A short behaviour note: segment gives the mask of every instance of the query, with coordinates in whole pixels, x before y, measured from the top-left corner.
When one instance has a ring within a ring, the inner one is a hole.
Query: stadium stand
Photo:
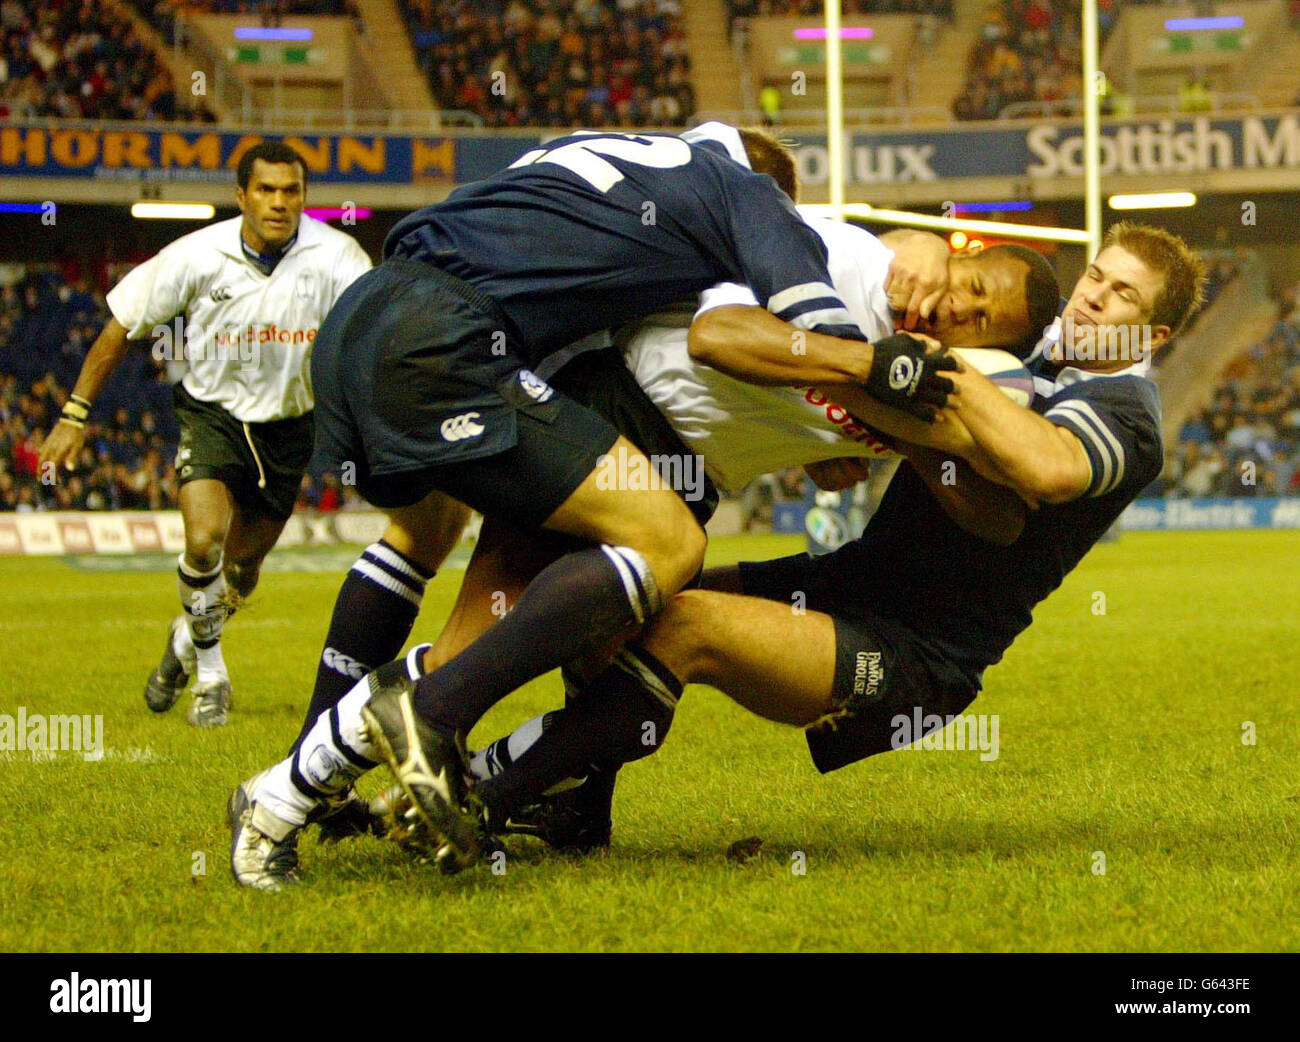
[[[54,487],[41,483],[37,464],[42,437],[60,413],[86,353],[109,315],[101,292],[90,289],[84,279],[46,266],[5,266],[0,277],[0,511],[59,509],[162,509],[176,506],[174,459],[177,431],[171,407],[171,390],[164,371],[145,348],[135,348],[106,385],[91,414],[88,442],[75,477]]]
[[[1028,101],[1053,102],[1079,95],[1080,14],[1078,5],[1059,0],[999,0],[988,5],[979,39],[971,47],[966,86],[953,103],[953,114],[960,120],[995,119],[1007,105]],[[1114,24],[1116,0],[1099,0],[1099,21],[1102,35]]]
[[[1152,493],[1171,497],[1300,495],[1300,282],[1282,294],[1282,316],[1269,335],[1225,368],[1210,403],[1185,421],[1175,444],[1168,449],[1165,470]]]
[[[256,16],[261,25],[278,27],[286,15],[356,16],[356,7],[350,0],[133,0],[132,4],[160,33],[169,43],[175,40],[176,13],[248,14]]]
[[[673,0],[593,0],[566,6],[547,0],[486,0],[470,4],[459,0],[401,0],[413,44],[436,99],[443,108],[472,111],[489,126],[682,126],[696,108],[679,5]]]
[[[179,102],[170,70],[138,36],[130,20],[99,0],[4,0],[0,5],[0,118],[42,118],[163,121],[211,118],[206,109]]]

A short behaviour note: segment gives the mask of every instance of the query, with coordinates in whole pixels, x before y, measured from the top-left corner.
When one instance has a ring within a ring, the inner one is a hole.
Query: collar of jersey
[[[318,227],[319,222],[305,214],[300,219],[296,240],[284,256],[280,258],[281,262],[289,256],[310,248],[320,245],[321,239]],[[235,234],[233,247],[224,235],[217,240],[216,248],[222,253],[237,260],[243,260],[245,257],[242,246],[242,215],[230,219],[230,223],[234,225]]]
[[[1116,370],[1104,372],[1090,371],[1071,366],[1065,366],[1057,369],[1047,353],[1051,346],[1059,343],[1061,338],[1061,319],[1059,315],[1047,332],[1038,342],[1025,364],[1038,379],[1044,379],[1034,371],[1040,369],[1049,373],[1058,389],[1080,382],[1095,378],[1129,376],[1147,377],[1151,367],[1151,357],[1143,357],[1129,366]]]

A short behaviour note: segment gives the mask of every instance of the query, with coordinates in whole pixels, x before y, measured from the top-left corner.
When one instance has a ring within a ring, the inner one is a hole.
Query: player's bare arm
[[[62,416],[42,445],[40,458],[42,466],[49,461],[73,471],[85,439],[84,426],[90,404],[94,402],[106,380],[124,359],[128,346],[127,329],[114,318],[110,318],[88,352],[69,402],[64,408]]]
[[[917,386],[911,397],[918,414],[929,419],[944,403],[949,384],[937,370],[951,366],[946,356],[926,349],[935,341],[916,341],[899,335],[874,344],[798,330],[759,306],[729,305],[711,309],[695,319],[689,331],[688,348],[693,359],[743,381],[764,386],[853,386],[869,388],[874,398],[897,390],[892,381],[893,361],[903,355],[909,356],[911,372],[916,373]]]
[[[803,470],[820,490],[836,492],[846,490],[869,477],[869,461],[862,458],[837,458],[805,464]]]
[[[746,382],[767,386],[782,386],[863,384],[869,375],[874,357],[874,348],[869,342],[847,340],[797,329],[760,307],[734,305],[715,308],[697,317],[690,327],[688,345],[692,358]]]
[[[1072,432],[1011,401],[981,374],[963,366],[954,379],[959,392],[950,399],[950,411],[959,419],[996,469],[992,477],[1004,481],[1026,498],[1046,503],[1065,503],[1083,494],[1091,478],[1091,467],[1081,442]]]

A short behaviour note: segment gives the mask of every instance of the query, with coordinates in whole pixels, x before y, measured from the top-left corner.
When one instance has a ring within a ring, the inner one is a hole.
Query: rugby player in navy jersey
[[[1152,354],[1181,330],[1203,300],[1204,265],[1182,240],[1158,228],[1122,223],[1110,229],[1101,251],[1077,282],[1067,305],[1027,362],[1037,390],[1033,408],[1021,408],[964,366],[940,422],[924,430],[865,399],[847,403],[862,419],[899,437],[906,458],[861,538],[821,558],[803,555],[705,572],[703,588],[677,593],[638,641],[662,668],[657,677],[664,711],[631,713],[627,692],[643,685],[617,662],[583,687],[581,698],[499,741],[508,756],[487,749],[488,762],[510,764],[475,787],[495,824],[538,833],[557,846],[588,850],[608,843],[614,774],[619,765],[651,753],[662,741],[685,682],[710,683],[761,717],[806,728],[813,761],[823,773],[895,747],[893,719],[959,714],[976,698],[984,673],[1032,621],[1032,608],[1055,588],[1162,467],[1159,398],[1148,373]],[[755,308],[708,312],[692,334],[711,338],[718,358],[746,372],[778,344],[779,335]],[[1000,486],[1018,492],[1024,509],[1001,516],[1000,531],[976,537],[958,525],[939,498],[948,494],[976,507]],[[982,476],[963,463],[954,486],[936,480],[945,453],[976,461]],[[1116,358],[1095,349],[1110,342],[1130,346]],[[555,795],[542,795],[566,778],[584,781]],[[941,446],[943,453],[906,444],[912,438]],[[644,744],[646,720],[655,723],[656,742]],[[801,593],[806,614],[790,610]],[[1113,338],[1122,327],[1135,335]]]
[[[319,719],[287,760],[241,785],[231,799],[232,867],[248,863],[249,884],[278,888],[274,874],[261,872],[325,797],[343,794],[357,775],[386,760],[430,835],[441,838],[443,867],[458,868],[475,854],[477,821],[464,810],[463,757],[457,741],[497,700],[532,678],[584,655],[647,619],[699,572],[704,548],[704,531],[672,489],[619,490],[600,487],[596,462],[611,451],[649,466],[638,449],[607,420],[553,389],[533,371],[558,349],[724,281],[745,283],[789,333],[804,333],[803,354],[786,378],[791,383],[863,387],[876,399],[928,419],[945,400],[954,361],[903,335],[869,344],[829,285],[825,248],[770,177],[753,172],[735,129],[722,127],[713,141],[698,129],[685,135],[572,134],[527,153],[508,168],[398,222],[385,242],[385,262],[351,286],[322,326],[312,355],[319,446],[329,464],[354,470],[359,492],[406,524],[418,527],[423,504],[437,492],[524,529],[562,533],[586,542],[540,571],[506,618],[446,664],[414,683],[400,665],[352,691]]]

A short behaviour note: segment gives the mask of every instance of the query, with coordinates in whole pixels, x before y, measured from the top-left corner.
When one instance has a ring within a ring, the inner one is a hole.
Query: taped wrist
[[[74,394],[69,396],[69,400],[64,405],[61,411],[61,421],[69,423],[79,428],[84,428],[89,415],[92,403],[83,397]]]

